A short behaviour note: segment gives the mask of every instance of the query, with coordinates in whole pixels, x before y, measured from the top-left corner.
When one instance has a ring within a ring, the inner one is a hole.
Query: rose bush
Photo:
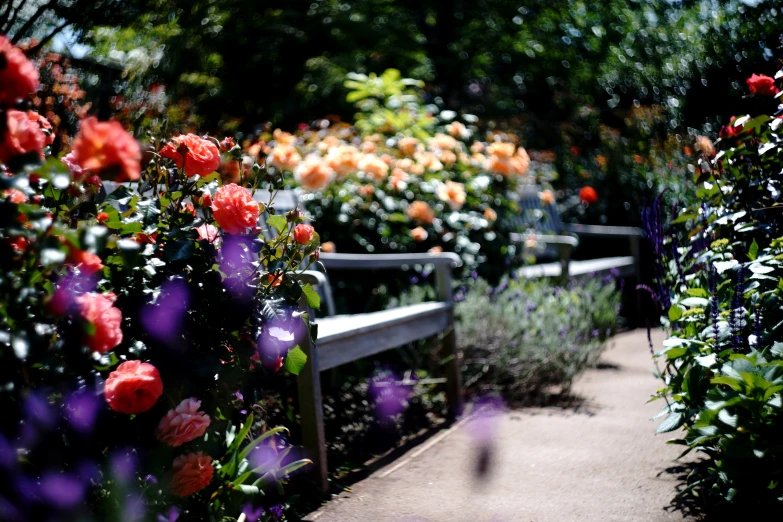
[[[712,505],[736,505],[760,512],[780,508],[783,497],[783,454],[780,443],[780,428],[783,424],[783,345],[779,340],[783,306],[783,250],[781,200],[781,122],[779,107],[765,96],[778,91],[777,84],[754,75],[748,82],[752,94],[761,97],[759,107],[777,111],[772,115],[734,117],[715,145],[701,144],[695,176],[697,204],[671,210],[658,199],[645,213],[645,227],[658,263],[656,284],[649,290],[663,313],[662,322],[671,334],[654,357],[664,365],[660,373],[664,385],[654,397],[666,401],[660,415],[659,433],[684,428],[683,436],[672,441],[706,457],[691,473],[681,494],[703,497]]]
[[[243,512],[264,513],[261,520],[279,519],[284,510],[286,477],[309,462],[288,442],[286,428],[268,426],[266,406],[277,401],[278,373],[298,374],[307,358],[297,344],[310,335],[310,321],[298,304],[304,294],[311,307],[318,307],[318,295],[299,284],[296,274],[318,254],[318,236],[298,211],[274,218],[275,239],[267,240],[257,221],[261,212],[274,213],[274,194],[285,184],[281,175],[250,164],[251,189],[221,182],[216,171],[222,160],[237,161],[237,149],[225,146],[222,159],[216,140],[189,135],[170,138],[153,136],[142,146],[118,122],[84,118],[67,154],[59,159],[50,155],[50,127],[42,116],[21,106],[37,87],[35,68],[4,39],[0,39],[0,212],[0,405],[0,461],[0,517],[15,520],[67,519],[72,520],[237,520]],[[253,198],[257,190],[270,191],[264,205]]]

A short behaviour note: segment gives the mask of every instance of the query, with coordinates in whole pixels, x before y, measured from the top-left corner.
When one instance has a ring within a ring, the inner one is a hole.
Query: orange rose
[[[380,158],[371,154],[366,154],[359,162],[358,166],[359,170],[363,171],[364,173],[376,181],[383,181],[388,175],[389,169],[389,165],[387,164]]]
[[[484,212],[484,216],[488,221],[493,222],[497,220],[497,213],[491,208],[486,208]]]
[[[13,105],[20,99],[26,98],[39,89],[39,77],[38,70],[28,58],[5,37],[0,35],[0,71],[0,105]]]
[[[486,147],[487,155],[494,155],[502,159],[509,159],[513,156],[515,149],[514,143],[502,142],[494,142]]]
[[[415,138],[411,137],[403,137],[398,142],[398,147],[404,156],[412,156],[416,150],[419,140]]]
[[[28,201],[28,197],[21,191],[17,189],[8,189],[3,192],[4,196],[11,202],[15,204],[23,204]]]
[[[254,200],[248,190],[235,184],[230,184],[222,187],[217,190],[213,199],[212,208],[214,218],[224,231],[229,234],[245,234],[249,228],[254,228],[257,224],[260,212],[259,204]]]
[[[554,204],[555,200],[554,193],[550,190],[545,190],[539,193],[539,197],[542,204],[546,206]]]
[[[466,198],[466,193],[464,187],[461,183],[450,181],[446,181],[446,182],[438,186],[437,191],[438,198],[442,201],[447,202],[452,210],[459,210],[464,205]]]
[[[203,455],[201,452],[178,456],[174,461],[172,470],[173,472],[171,483],[171,489],[174,494],[183,497],[193,494],[207,486],[211,481],[213,476],[214,470],[211,457]]]
[[[297,167],[302,160],[301,156],[292,145],[284,144],[277,144],[270,152],[267,158],[268,164],[280,170],[292,170]]]
[[[361,154],[357,148],[352,146],[341,146],[328,149],[328,152],[324,160],[328,167],[336,173],[337,179],[342,179],[348,175],[357,171]]]
[[[430,150],[452,150],[458,147],[458,141],[451,136],[442,133],[438,133],[430,140],[429,145]]]
[[[423,201],[413,201],[405,211],[409,218],[427,224],[431,224],[435,218],[435,214],[429,205]]]
[[[205,139],[193,134],[187,134],[174,137],[160,152],[161,156],[173,160],[178,168],[182,168],[184,155],[184,172],[189,178],[195,175],[204,176],[210,174],[218,169],[221,161],[219,149],[211,140]]]
[[[101,258],[95,254],[72,247],[69,254],[69,260],[83,275],[90,276],[96,273],[104,268]]]
[[[95,293],[88,293],[76,297],[74,301],[77,305],[82,318],[93,326],[94,330],[87,338],[87,344],[93,352],[104,353],[116,347],[122,342],[123,334],[121,329],[122,315],[121,311],[113,305],[113,301],[107,296]]]
[[[34,152],[43,160],[43,148],[45,147],[47,138],[39,124],[29,118],[28,113],[15,110],[8,110],[6,119],[7,123],[7,127],[4,134],[4,138],[0,144],[0,162],[6,163],[12,158],[18,155]]]
[[[131,360],[120,364],[109,376],[105,381],[104,390],[105,399],[112,410],[127,414],[137,414],[145,412],[152,408],[163,392],[163,384],[158,370],[153,365],[136,360]]]
[[[211,422],[206,413],[198,411],[202,402],[194,398],[184,399],[175,409],[169,411],[160,421],[155,431],[155,435],[158,440],[172,447],[176,447],[203,436]]]
[[[330,241],[323,243],[321,246],[321,250],[325,253],[332,253],[336,251],[336,247],[335,243],[334,243]]]
[[[317,155],[313,154],[308,156],[305,160],[298,165],[294,173],[296,181],[306,190],[315,191],[324,189],[335,176],[335,172]]]
[[[135,139],[117,121],[100,122],[93,116],[82,121],[79,132],[74,140],[72,149],[71,162],[84,171],[93,172],[100,172],[113,171],[117,173],[115,180],[119,182],[139,179],[141,175],[141,150]]]

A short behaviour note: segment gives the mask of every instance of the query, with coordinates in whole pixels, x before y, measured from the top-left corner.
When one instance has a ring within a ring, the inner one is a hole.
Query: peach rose
[[[6,163],[12,158],[18,155],[34,152],[43,160],[43,149],[46,145],[47,138],[39,124],[29,118],[28,113],[15,110],[7,110],[6,125],[7,125],[3,140],[0,143],[0,162]]]
[[[179,457],[174,460],[172,470],[171,490],[174,494],[182,497],[191,495],[209,485],[212,479],[214,471],[211,457],[205,455],[201,452],[177,456]]]
[[[82,121],[79,132],[73,142],[72,152],[70,156],[72,164],[84,171],[95,173],[110,171],[117,172],[115,180],[119,182],[139,179],[141,175],[141,150],[135,139],[117,121],[100,122],[93,116]]]
[[[515,150],[515,146],[513,143],[505,142],[494,142],[488,146],[487,145],[486,152],[489,155],[494,155],[502,159],[510,159],[513,155]]]
[[[335,172],[324,162],[322,158],[315,154],[311,154],[306,157],[304,161],[299,164],[294,172],[294,176],[297,182],[306,190],[315,191],[325,189],[335,176]]]
[[[704,136],[697,136],[696,141],[696,146],[698,150],[710,157],[714,156],[716,152],[714,146],[712,142],[708,137]]]
[[[493,222],[497,220],[497,213],[491,208],[486,208],[484,212],[484,216],[488,221]]]
[[[428,145],[431,150],[454,150],[458,145],[458,141],[451,136],[442,133],[438,133],[431,139]]]
[[[484,151],[485,147],[483,143],[477,141],[472,144],[471,143],[470,149],[471,153],[476,154],[481,153]]]
[[[440,246],[434,246],[428,250],[428,253],[437,255],[438,254],[443,253],[444,249]]]
[[[82,318],[93,325],[94,331],[87,337],[87,344],[93,352],[104,353],[116,347],[122,342],[123,334],[121,329],[122,315],[121,311],[113,305],[113,301],[105,295],[94,293],[89,293],[78,296],[74,299]]]
[[[449,150],[442,150],[438,155],[441,162],[445,165],[450,166],[455,163],[457,159],[457,155],[453,152]]]
[[[389,165],[380,158],[370,154],[366,154],[359,162],[358,166],[360,170],[376,181],[383,181],[388,175],[389,169]]]
[[[362,185],[358,190],[359,194],[365,197],[370,197],[374,194],[375,190],[375,186],[368,184],[364,185]]]
[[[360,151],[356,147],[350,146],[342,146],[330,148],[324,160],[328,167],[334,171],[338,180],[342,179],[358,170],[358,166],[361,155]]]
[[[38,125],[41,131],[45,134],[46,138],[46,144],[51,145],[54,141],[55,137],[53,133],[53,129],[51,124],[46,118],[42,116],[38,113],[34,111],[27,111],[28,119]]]
[[[450,181],[446,181],[446,182],[438,186],[437,191],[438,198],[442,201],[447,202],[452,210],[459,210],[464,205],[466,198],[466,193],[464,187],[461,183]]]
[[[254,200],[248,190],[235,184],[230,184],[219,188],[214,195],[212,206],[213,216],[222,229],[229,234],[245,234],[249,228],[254,228],[257,224],[260,212],[259,204]]]
[[[302,160],[301,156],[293,146],[288,144],[278,144],[270,151],[267,160],[269,165],[278,169],[279,170],[293,170],[299,165]]]
[[[433,172],[439,171],[443,169],[443,165],[440,161],[436,155],[430,152],[418,152],[414,154],[414,156],[417,162],[425,168]]]
[[[398,142],[398,147],[404,156],[412,156],[416,150],[419,140],[415,138],[411,137],[403,137]]]
[[[405,211],[409,218],[425,224],[431,224],[435,217],[434,211],[431,208],[425,201],[413,201]]]
[[[104,390],[105,399],[111,409],[118,412],[128,414],[137,414],[145,412],[152,408],[163,392],[163,384],[156,366],[136,360],[131,360],[120,364],[109,376],[105,381]]]
[[[550,190],[545,190],[539,193],[539,197],[541,204],[545,205],[545,206],[554,204],[555,200],[554,193]]]
[[[313,238],[314,233],[314,229],[311,225],[302,223],[297,225],[294,230],[293,235],[296,242],[302,245],[308,244]]]
[[[37,91],[39,87],[39,77],[38,70],[30,60],[4,36],[0,35],[0,61],[3,65],[0,69],[0,105],[14,105],[18,99],[22,99]]]
[[[285,132],[280,129],[276,129],[273,133],[273,137],[276,143],[277,144],[292,145],[296,140],[295,136],[287,132]]]
[[[221,163],[220,152],[216,144],[210,140],[202,138],[194,134],[187,134],[173,137],[160,152],[161,156],[173,160],[178,168],[182,168],[184,155],[184,172],[189,178],[195,175],[204,176],[217,170]]]
[[[528,154],[524,148],[519,147],[512,161],[518,175],[523,175],[528,170],[530,162],[530,158]]]
[[[331,253],[336,252],[336,247],[335,243],[329,241],[322,244],[321,247],[322,252],[327,253]]]
[[[391,187],[398,191],[404,191],[407,187],[407,182],[409,177],[407,173],[403,170],[398,167],[392,170],[392,172],[389,183]]]
[[[420,226],[415,228],[410,231],[410,235],[414,241],[419,242],[426,240],[428,236],[428,234],[426,230]]]
[[[193,440],[204,435],[211,421],[206,413],[198,411],[202,402],[194,398],[184,399],[175,409],[169,411],[160,421],[155,431],[155,435],[158,440],[172,447],[176,447]]]
[[[460,122],[456,121],[446,125],[445,129],[448,133],[455,138],[467,138],[470,136],[470,132],[465,125]]]

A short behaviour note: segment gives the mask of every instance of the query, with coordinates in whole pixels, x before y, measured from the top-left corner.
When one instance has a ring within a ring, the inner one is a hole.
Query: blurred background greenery
[[[20,42],[35,38],[29,46],[33,55],[48,45],[81,61],[71,63],[85,70],[83,88],[101,89],[113,113],[124,113],[129,123],[149,124],[150,106],[165,95],[170,125],[231,133],[240,138],[258,134],[266,123],[292,130],[323,116],[352,122],[355,110],[343,85],[349,72],[380,73],[391,67],[425,83],[425,101],[442,109],[477,115],[484,129],[511,129],[528,149],[554,151],[563,195],[568,196],[587,183],[597,188],[600,202],[566,219],[609,224],[638,224],[638,207],[666,186],[671,200],[684,196],[688,163],[695,135],[715,136],[724,122],[718,115],[744,112],[753,101],[737,95],[745,91],[744,79],[752,73],[774,73],[773,55],[781,43],[780,0],[607,0],[599,3],[580,0],[286,0],[188,0],[133,0],[111,1],[53,0],[13,0],[0,10],[0,30]]]

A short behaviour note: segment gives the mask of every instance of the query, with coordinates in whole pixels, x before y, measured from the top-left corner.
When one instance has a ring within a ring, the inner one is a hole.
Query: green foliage
[[[669,432],[684,427],[684,437],[673,441],[707,456],[706,466],[690,476],[682,495],[705,495],[710,501],[757,508],[783,505],[783,452],[781,446],[783,371],[783,351],[778,341],[783,320],[783,248],[780,194],[781,174],[781,119],[762,115],[740,117],[720,133],[724,137],[716,143],[718,154],[701,154],[694,178],[698,203],[678,210],[665,232],[666,213],[654,208],[648,212],[648,233],[660,258],[658,300],[665,314],[661,321],[672,333],[655,357],[663,364],[663,386],[654,397],[667,402],[659,416],[665,417],[657,432]],[[759,110],[775,108],[774,100],[756,95]]]

